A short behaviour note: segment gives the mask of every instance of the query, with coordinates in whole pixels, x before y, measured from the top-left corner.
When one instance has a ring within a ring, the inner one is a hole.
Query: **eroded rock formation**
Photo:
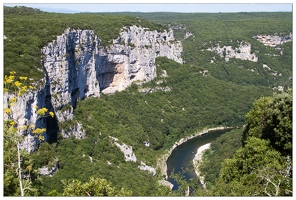
[[[239,47],[226,46],[220,47],[219,43],[217,47],[210,48],[206,50],[213,51],[215,51],[220,57],[224,57],[226,62],[229,61],[229,58],[237,58],[243,60],[247,60],[251,61],[256,62],[258,61],[258,57],[253,53],[251,53],[251,44],[245,43],[240,43]]]
[[[175,40],[172,31],[165,31],[161,33],[136,26],[132,26],[122,30],[119,37],[113,40],[113,45],[106,47],[101,46],[101,41],[97,35],[91,30],[82,30],[68,29],[61,35],[51,42],[41,50],[43,56],[42,63],[45,73],[44,83],[38,89],[27,94],[22,97],[15,109],[13,118],[17,120],[19,125],[23,125],[34,124],[40,127],[45,127],[48,131],[44,134],[45,141],[54,140],[59,129],[58,122],[64,122],[73,118],[73,109],[75,108],[77,101],[92,96],[99,97],[101,93],[109,94],[123,90],[129,86],[136,80],[138,84],[145,82],[150,81],[156,77],[156,68],[155,59],[159,56],[164,56],[177,62],[182,63],[181,52],[182,54],[182,46],[181,42]],[[55,119],[43,119],[37,120],[35,114],[36,109],[34,105],[47,108],[55,113]],[[23,133],[25,137],[23,148],[30,152],[36,149],[38,141],[34,140],[30,133]],[[85,136],[85,132],[81,124],[71,128],[75,130],[74,136],[80,138]],[[71,131],[63,130],[63,136],[68,137],[74,133]],[[8,105],[7,98],[10,94],[4,93],[4,107]]]

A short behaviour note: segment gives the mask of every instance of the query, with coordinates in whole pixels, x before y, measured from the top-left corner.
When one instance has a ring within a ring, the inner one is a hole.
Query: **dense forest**
[[[216,196],[288,196],[292,195],[292,90],[288,90],[286,93],[282,93],[267,97],[262,97],[254,102],[253,107],[246,115],[247,125],[238,137],[233,136],[234,132],[224,135],[213,143],[211,149],[207,151],[204,157],[206,157],[201,169],[205,173],[209,190],[205,195]],[[242,142],[235,141],[234,138],[240,138]],[[219,165],[214,168],[211,167],[214,165]],[[224,141],[230,141],[229,143]]]
[[[23,162],[21,167],[27,176],[29,189],[24,192],[28,196],[184,196],[187,183],[180,178],[180,183],[185,185],[177,191],[172,191],[168,187],[160,185],[158,181],[164,179],[159,169],[155,176],[137,167],[142,160],[148,165],[156,168],[158,159],[180,139],[207,128],[226,126],[236,128],[213,141],[210,149],[205,152],[200,170],[207,185],[207,192],[198,183],[190,194],[191,196],[292,196],[292,190],[292,41],[276,46],[281,49],[281,53],[273,47],[266,46],[251,37],[258,35],[289,35],[292,31],[292,13],[190,13],[87,13],[69,14],[49,13],[26,7],[4,7],[4,74],[8,75],[10,71],[16,71],[18,76],[30,77],[32,82],[40,80],[44,75],[40,61],[41,53],[40,49],[68,28],[92,29],[101,40],[103,46],[108,47],[118,35],[121,28],[135,25],[159,31],[173,29],[175,37],[182,42],[184,50],[182,56],[184,63],[180,64],[164,57],[156,58],[157,77],[150,82],[142,84],[133,84],[125,90],[111,95],[101,94],[100,98],[93,97],[79,101],[74,111],[74,119],[58,124],[59,129],[57,141],[52,143],[42,142],[37,150],[31,154],[22,151]],[[4,196],[20,196],[20,190],[15,166],[16,152],[11,148],[12,142],[4,140]],[[230,58],[227,62],[215,52],[206,50],[213,46],[238,46],[240,42],[250,43],[253,51],[259,58],[258,62]],[[60,130],[67,129],[78,122],[86,129],[87,138],[79,140],[72,137],[63,140]],[[109,136],[115,137],[121,142],[131,146],[137,158],[136,162],[125,161],[123,154],[112,142]],[[44,166],[52,166],[58,159],[58,169],[53,176],[40,175],[38,170]],[[169,86],[169,91],[140,92],[146,88],[156,88]],[[275,76],[263,67],[265,65],[282,76]],[[149,141],[149,148],[144,145],[144,141]],[[282,86],[283,91],[277,91],[278,86]],[[168,76],[161,76],[165,69]],[[190,37],[185,37],[186,33],[191,33]],[[215,57],[215,63],[210,62]]]

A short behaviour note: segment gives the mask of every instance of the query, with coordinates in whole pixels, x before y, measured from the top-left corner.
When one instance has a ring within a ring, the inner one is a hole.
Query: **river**
[[[199,147],[208,143],[210,143],[223,134],[230,131],[232,129],[230,128],[231,129],[213,130],[210,131],[206,134],[204,134],[191,139],[183,143],[175,148],[167,160],[167,175],[170,176],[174,169],[174,173],[182,172],[182,169],[184,169],[188,168],[184,175],[187,181],[191,178],[196,179],[197,177],[194,170],[193,166],[191,165],[194,158],[196,154]],[[173,179],[169,177],[168,180],[170,182],[174,185],[173,190],[177,190],[178,189],[178,185]]]

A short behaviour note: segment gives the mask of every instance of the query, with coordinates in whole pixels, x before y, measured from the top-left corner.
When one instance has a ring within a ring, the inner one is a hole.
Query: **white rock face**
[[[75,137],[77,139],[84,139],[86,137],[86,133],[84,129],[83,128],[82,124],[80,124],[79,122],[73,126],[69,127],[69,129],[67,130],[61,130],[61,135],[62,133],[63,138],[67,138],[71,136],[71,135]]]
[[[164,180],[159,180],[158,183],[164,186],[166,186],[170,188],[171,189],[173,189],[174,185],[168,181]]]
[[[123,90],[134,82],[141,83],[150,81],[156,77],[156,68],[155,59],[159,56],[164,56],[177,62],[182,63],[181,52],[183,51],[181,42],[175,40],[172,31],[160,33],[156,31],[150,31],[144,28],[140,28],[136,26],[132,26],[121,32],[119,37],[112,42],[115,43],[105,49],[101,44],[100,39],[96,36],[92,30],[80,30],[68,29],[45,47],[41,49],[43,57],[42,64],[44,67],[45,73],[44,84],[37,90],[23,96],[20,100],[13,113],[13,118],[21,125],[35,124],[38,127],[46,128],[47,132],[44,135],[46,142],[50,137],[49,132],[54,132],[53,128],[46,123],[46,119],[37,120],[34,105],[47,108],[55,113],[54,121],[57,127],[57,122],[64,122],[73,118],[73,108],[75,108],[77,101],[92,96],[99,97],[101,93],[109,94]],[[30,133],[19,133],[25,135],[25,142],[23,144],[23,148],[30,152],[37,148],[38,143]],[[79,132],[68,132],[64,130],[63,134],[65,138],[73,134],[79,138],[85,135],[83,128],[78,128],[72,127]],[[4,93],[4,108],[8,105],[7,99],[10,94]]]
[[[185,37],[184,35],[184,39],[186,39],[193,35],[191,32],[186,32]]]
[[[99,97],[101,92],[107,94],[113,93],[116,91],[122,91],[134,81],[145,82],[149,81],[156,77],[155,57],[164,56],[181,63],[182,44],[174,39],[172,31],[168,32],[160,33],[156,31],[148,31],[144,28],[140,28],[133,26],[128,29],[120,33],[120,37],[114,40],[114,44],[109,47],[105,50],[100,44],[100,39],[96,36],[92,30],[72,30],[68,29],[54,41],[42,49],[42,53],[44,56],[43,64],[48,76],[48,81],[50,84],[51,100],[59,121],[64,121],[73,117],[70,113],[62,113],[59,111],[64,105],[69,104],[75,107],[76,101],[91,96]]]
[[[116,146],[124,153],[125,161],[129,161],[136,162],[137,160],[137,159],[132,149],[132,146],[127,145],[123,143],[121,144],[117,143],[119,142],[117,138],[110,136],[109,136],[113,141]],[[141,170],[145,170],[154,175],[156,175],[156,169],[152,167],[147,165],[142,161],[141,160],[141,164],[137,167]]]
[[[52,177],[54,173],[58,171],[58,161],[56,161],[54,166],[50,167],[45,166],[41,168],[39,168],[39,174],[43,175],[47,175],[51,177]]]
[[[59,118],[58,120],[65,121],[63,113],[58,112],[63,106],[69,104],[75,107],[76,101],[92,95],[95,96],[100,96],[100,89],[98,81],[96,78],[96,60],[100,60],[99,56],[96,53],[100,44],[100,40],[94,35],[93,31],[87,30],[73,30],[67,29],[62,35],[57,37],[57,39],[52,42],[47,46],[42,49],[42,54],[44,55],[43,64],[46,71],[50,88],[51,100]],[[66,112],[67,119],[71,119],[72,115],[69,116]]]
[[[263,64],[263,68],[265,68],[269,70],[270,70],[272,69],[265,64]]]
[[[136,162],[137,160],[137,159],[134,153],[133,154],[132,146],[127,145],[123,143],[122,145],[118,143],[118,139],[114,137],[110,136],[109,136],[113,141],[116,146],[119,147],[120,150],[124,153],[125,161],[129,161]]]
[[[239,47],[240,48],[234,48],[234,50],[232,46],[226,46],[220,47],[219,43],[218,46],[219,47],[215,47],[207,49],[208,50],[212,51],[216,51],[218,55],[222,56],[223,58],[225,54],[225,60],[226,62],[229,61],[229,58],[237,58],[243,60],[247,60],[255,62],[259,61],[258,60],[258,58],[255,53],[251,54],[251,44],[245,43],[247,44],[243,44],[241,43]]]
[[[3,95],[3,107],[6,108],[10,107],[11,111],[11,116],[16,123],[18,127],[29,126],[30,124],[34,124],[36,128],[41,128],[46,127],[46,118],[38,118],[37,114],[35,113],[38,108],[35,107],[37,106],[40,108],[45,107],[52,111],[52,106],[51,108],[50,103],[45,101],[46,86],[44,89],[37,91],[36,90],[28,92],[21,97],[16,97],[14,94],[9,93],[5,92]],[[24,136],[23,142],[19,145],[21,149],[25,149],[29,152],[32,152],[38,147],[39,141],[35,139],[29,130],[18,130],[18,134]],[[9,99],[14,98],[13,97],[17,98],[17,103],[13,106],[9,106]],[[43,133],[44,139],[48,140],[50,136],[46,133]],[[4,120],[8,119],[8,115],[3,115]]]
[[[292,41],[293,36],[291,32],[290,34],[285,36],[281,36],[273,35],[275,36],[269,35],[261,35],[253,36],[253,38],[264,44],[266,46],[275,47],[279,45],[283,44],[287,42],[292,42]]]
[[[148,171],[149,172],[153,174],[153,176],[156,175],[156,171],[155,168],[152,167],[147,165],[142,161],[141,160],[141,165],[138,166],[139,169]]]

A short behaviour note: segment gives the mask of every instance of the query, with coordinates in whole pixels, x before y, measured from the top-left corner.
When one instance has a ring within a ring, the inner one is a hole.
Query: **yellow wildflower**
[[[5,76],[6,80],[5,78],[5,83],[12,83],[14,78],[14,76],[10,76],[8,78],[6,77]]]
[[[18,96],[22,96],[23,94],[23,93],[27,92],[27,86],[23,86],[20,90],[19,88]]]
[[[20,127],[20,130],[25,130],[29,127],[28,126],[24,125]]]
[[[17,81],[13,84],[17,87],[19,87],[23,84],[21,82]]]
[[[14,97],[9,100],[11,102],[16,102],[17,99]]]
[[[34,134],[38,134],[38,135],[43,133],[47,130],[44,128],[37,128],[31,132]]]
[[[24,92],[19,91],[18,94],[19,98],[20,97],[22,96]]]
[[[10,108],[4,108],[4,112],[7,114],[11,114],[11,112]]]
[[[13,125],[16,123],[13,121],[12,121],[8,124]]]
[[[12,97],[9,101],[9,105],[11,106],[15,106],[14,105],[17,100],[14,96],[13,99]]]
[[[34,124],[30,124],[29,127],[29,128],[34,129],[35,127],[35,125]]]
[[[19,79],[22,80],[27,80],[28,77],[26,77],[20,76]]]
[[[54,117],[54,113],[53,112],[49,112],[49,114],[53,119]]]
[[[45,140],[44,139],[44,136],[41,136],[41,135],[37,138],[41,141]]]
[[[34,87],[30,85],[29,88],[30,89],[34,89]]]
[[[4,92],[8,92],[8,89],[6,88],[4,88]]]
[[[11,132],[16,132],[17,130],[17,128],[13,126],[11,126],[8,130]]]
[[[39,108],[41,109],[37,110],[36,114],[39,115],[44,116],[48,110],[47,108]]]

